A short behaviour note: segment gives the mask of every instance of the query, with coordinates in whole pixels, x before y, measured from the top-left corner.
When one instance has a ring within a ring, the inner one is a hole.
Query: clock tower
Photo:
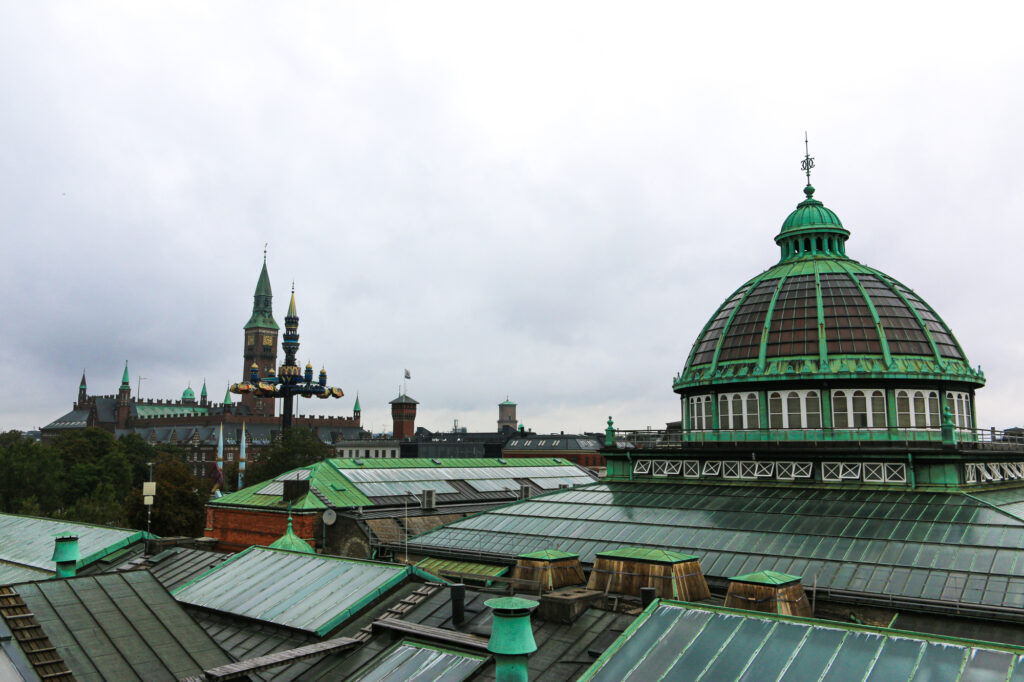
[[[252,315],[244,327],[244,344],[242,382],[249,381],[251,367],[255,364],[261,377],[267,376],[273,373],[277,364],[278,336],[279,327],[272,315],[272,292],[266,262],[266,253],[264,253],[264,262],[255,291]],[[275,408],[274,399],[257,397],[251,394],[242,394],[241,403],[249,407],[253,414],[258,415],[274,416]]]

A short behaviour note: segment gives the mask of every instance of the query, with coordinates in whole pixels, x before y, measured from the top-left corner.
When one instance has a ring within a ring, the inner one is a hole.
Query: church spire
[[[130,388],[130,377],[129,373],[127,359],[126,361],[121,383],[121,387],[123,388],[127,387]],[[83,375],[83,385],[84,383],[84,373]]]
[[[276,330],[280,328],[273,317],[272,308],[272,291],[266,261],[266,251],[263,263],[254,294],[254,303],[251,317],[244,327],[245,329],[256,328],[262,328]]]

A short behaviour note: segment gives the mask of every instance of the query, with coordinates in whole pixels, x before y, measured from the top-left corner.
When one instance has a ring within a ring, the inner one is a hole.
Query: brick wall
[[[285,534],[287,527],[287,512],[283,510],[269,511],[207,507],[207,520],[203,535],[219,539],[217,550],[229,552],[237,552],[253,545],[268,546]],[[293,513],[293,532],[316,549],[318,544],[315,539],[319,522],[318,515],[314,513]]]

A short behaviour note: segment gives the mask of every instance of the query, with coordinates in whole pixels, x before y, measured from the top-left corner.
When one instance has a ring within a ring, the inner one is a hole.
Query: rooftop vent
[[[524,587],[528,590],[534,589],[533,583],[540,583],[540,591],[548,591],[568,586],[581,586],[587,583],[578,554],[574,554],[555,550],[544,550],[535,552],[519,555],[513,573],[513,579],[532,582]]]
[[[422,495],[422,507],[426,510],[431,510],[436,508],[436,491],[432,489],[424,489]]]
[[[587,587],[591,589],[640,597],[640,587],[654,587],[659,597],[689,601],[698,601],[710,598],[710,594],[697,557],[672,551],[639,547],[631,547],[597,554]]]
[[[724,606],[750,610],[787,615],[812,617],[811,608],[803,588],[800,576],[791,575],[768,570],[729,578],[730,582]]]
[[[434,458],[436,459],[431,459],[432,463],[436,464],[434,465],[439,465],[441,464],[441,460]]]
[[[292,502],[300,498],[310,491],[310,483],[308,479],[301,479],[299,480],[286,480],[282,481],[283,485],[283,489],[282,500],[286,502]]]
[[[527,484],[520,485],[519,499],[526,499],[530,496],[532,491],[531,486]]]

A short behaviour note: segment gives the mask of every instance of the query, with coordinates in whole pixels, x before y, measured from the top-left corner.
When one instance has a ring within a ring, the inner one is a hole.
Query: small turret
[[[205,406],[208,404],[208,393],[206,383],[204,378],[202,387],[200,395],[200,405]]]
[[[77,564],[80,557],[78,545],[78,537],[74,535],[63,535],[55,538],[55,545],[52,559],[56,564],[56,577],[61,578],[66,578],[75,577]]]
[[[308,361],[304,371],[304,379],[307,383],[311,383],[313,379],[313,367]],[[321,374],[325,375],[326,374],[324,370],[321,370]]]

